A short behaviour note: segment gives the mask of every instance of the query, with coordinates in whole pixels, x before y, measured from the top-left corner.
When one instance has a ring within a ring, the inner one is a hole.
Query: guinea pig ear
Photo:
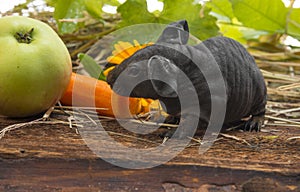
[[[170,24],[166,27],[161,35],[157,41],[157,43],[164,43],[179,44],[183,44],[181,45],[187,44],[189,36],[189,31],[188,24],[186,20],[181,20]]]
[[[179,68],[166,58],[158,55],[154,55],[156,56],[152,56],[148,62],[148,78],[150,79],[153,86],[157,94],[163,97],[170,97],[174,98],[177,97],[177,92],[176,94],[177,88],[177,77],[179,72]]]

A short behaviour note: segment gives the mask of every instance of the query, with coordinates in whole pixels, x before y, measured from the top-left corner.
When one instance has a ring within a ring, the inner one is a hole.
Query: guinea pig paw
[[[263,123],[263,117],[259,116],[253,116],[245,123],[244,128],[243,130],[246,131],[253,132],[251,131],[256,131],[256,132],[260,131],[261,128]]]
[[[175,135],[175,133],[177,130],[178,129],[173,127],[171,128],[170,126],[169,128],[165,128],[160,132],[159,137],[163,139],[163,143],[169,139],[171,138],[181,140],[181,139],[185,139],[187,137],[185,132],[177,132]]]
[[[180,122],[180,116],[168,115],[165,119],[164,123],[169,124],[173,124],[178,125]]]
[[[160,138],[164,139],[168,139],[172,137],[174,134],[176,130],[176,128],[173,128],[169,129],[165,129],[159,134]]]

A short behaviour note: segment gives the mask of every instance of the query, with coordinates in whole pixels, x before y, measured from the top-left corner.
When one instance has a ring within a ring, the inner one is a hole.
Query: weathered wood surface
[[[244,139],[253,146],[249,146],[243,142],[224,137],[218,141],[203,155],[198,154],[198,145],[196,144],[187,148],[171,161],[163,165],[149,169],[134,170],[122,168],[109,164],[98,157],[87,147],[80,135],[66,125],[58,124],[39,124],[27,126],[7,133],[0,141],[0,191],[242,191],[242,189],[250,191],[300,191],[300,139],[287,140],[287,138],[300,135],[299,127],[265,127],[268,131],[276,128],[277,132],[257,133],[231,132],[231,135]],[[0,129],[12,124],[29,120],[14,120],[0,117]],[[124,139],[127,144],[132,146],[143,145],[135,142],[131,144],[128,139]],[[106,126],[117,127],[116,122],[106,122]],[[115,140],[123,140],[122,135],[118,135]],[[156,138],[157,142],[161,142],[161,138]]]

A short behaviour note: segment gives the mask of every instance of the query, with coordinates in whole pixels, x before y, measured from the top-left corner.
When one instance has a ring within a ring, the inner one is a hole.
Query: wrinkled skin
[[[211,97],[208,85],[202,71],[198,69],[205,64],[215,61],[219,67],[225,83],[226,89],[226,112],[224,122],[224,127],[240,123],[241,119],[247,117],[252,116],[244,125],[244,129],[251,131],[254,130],[260,130],[264,118],[266,101],[266,88],[263,77],[253,58],[242,45],[231,39],[224,37],[219,37],[211,38],[195,46],[186,45],[188,36],[185,31],[189,31],[185,21],[179,21],[168,26],[159,39],[156,44],[152,45],[140,50],[122,63],[109,73],[107,80],[115,92],[121,95],[154,99],[158,99],[164,104],[166,112],[175,116],[192,114],[193,110],[197,102],[193,101],[188,101],[187,109],[181,109],[179,99],[176,93],[180,92],[187,95],[191,93],[189,88],[180,76],[179,70],[183,71],[189,78],[196,89],[201,110],[199,128],[205,128],[208,124],[211,112]],[[195,57],[196,53],[200,59],[196,59],[196,63],[190,59]],[[148,80],[134,85],[147,76]]]

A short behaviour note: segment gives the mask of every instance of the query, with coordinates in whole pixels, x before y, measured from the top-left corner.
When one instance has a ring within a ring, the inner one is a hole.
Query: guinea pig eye
[[[136,76],[139,74],[139,68],[135,66],[131,66],[133,67],[128,68],[128,75],[131,76],[135,77]]]

